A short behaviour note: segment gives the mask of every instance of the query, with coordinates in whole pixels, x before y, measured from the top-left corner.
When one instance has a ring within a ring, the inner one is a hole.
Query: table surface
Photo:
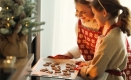
[[[15,72],[11,76],[9,80],[21,80],[19,78],[23,70],[25,68],[25,66],[28,66],[27,64],[28,64],[28,62],[30,62],[30,60],[33,60],[34,59],[34,55],[33,54],[28,54],[28,56],[24,58],[20,58],[16,60],[16,62],[14,66],[13,69],[15,69]],[[4,68],[3,62],[4,58],[0,58],[0,68]],[[30,66],[31,67],[31,66]],[[31,69],[31,68],[30,69]]]

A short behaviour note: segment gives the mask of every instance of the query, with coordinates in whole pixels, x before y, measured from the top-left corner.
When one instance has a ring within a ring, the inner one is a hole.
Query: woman
[[[94,15],[89,4],[90,4],[90,1],[84,0],[74,0],[75,4],[76,14],[77,19],[78,17],[78,22],[77,22],[75,30],[76,30],[77,40],[78,47],[75,47],[69,50],[68,53],[67,53],[63,55],[57,55],[52,58],[78,58],[82,55],[85,60],[88,61],[92,59],[93,59],[95,47],[98,36],[101,35],[103,27],[99,27],[94,19],[93,20]]]

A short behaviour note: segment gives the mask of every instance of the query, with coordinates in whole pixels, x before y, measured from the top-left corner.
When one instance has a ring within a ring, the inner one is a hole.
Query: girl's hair
[[[88,6],[90,3],[89,1],[83,0],[74,0],[75,3],[79,3],[84,4]]]
[[[120,0],[94,0],[91,2],[91,6],[96,9],[96,10],[100,12],[101,11],[104,9],[109,13],[111,14],[111,17],[109,18],[116,18],[118,15],[118,22],[117,23],[119,27],[120,25],[120,28],[123,32],[127,34],[127,36],[130,36],[131,34],[131,23],[130,12],[128,8],[121,5],[119,1]],[[120,11],[120,10],[122,10],[121,14]]]

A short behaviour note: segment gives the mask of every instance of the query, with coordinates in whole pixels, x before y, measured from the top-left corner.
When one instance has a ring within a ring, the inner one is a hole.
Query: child
[[[127,60],[127,55],[126,42],[126,38],[125,34],[130,35],[131,27],[129,23],[130,23],[130,13],[127,7],[122,6],[119,2],[119,0],[95,0],[91,3],[93,14],[94,12],[94,18],[100,26],[104,26],[104,28],[102,32],[102,35],[98,37],[98,41],[97,42],[95,51],[93,60],[92,60],[90,65],[88,67],[86,66],[82,67],[79,73],[80,73],[80,76],[85,80],[125,80],[125,75],[122,71],[126,68]],[[119,13],[120,10],[122,10],[120,14]]]

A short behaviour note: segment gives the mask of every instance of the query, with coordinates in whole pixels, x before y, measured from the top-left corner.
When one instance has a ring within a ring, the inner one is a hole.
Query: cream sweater
[[[96,51],[94,55],[94,57],[92,61],[90,66],[88,67],[86,66],[81,69],[80,74],[83,79],[84,80],[94,80],[96,78],[100,78],[98,77],[103,76],[106,70],[116,70],[121,71],[125,69],[126,68],[127,60],[127,53],[126,46],[125,42],[126,44],[125,36],[122,32],[118,27],[116,27],[111,30],[110,31],[105,37],[103,36],[99,36],[96,47]],[[117,76],[110,74],[109,74],[106,79],[102,79],[105,80],[123,80],[125,79],[121,76]],[[88,75],[90,76],[87,76]]]

